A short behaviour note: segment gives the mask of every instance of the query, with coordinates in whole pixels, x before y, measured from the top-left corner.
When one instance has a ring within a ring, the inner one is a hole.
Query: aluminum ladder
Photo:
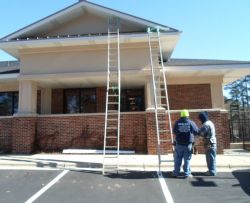
[[[168,154],[168,152],[174,153],[174,148],[172,144],[173,142],[173,136],[171,118],[169,103],[167,85],[167,81],[166,76],[164,72],[164,68],[162,51],[160,35],[160,28],[148,28],[148,36],[150,55],[151,69],[153,86],[154,100],[154,108],[157,138],[157,148],[159,172],[161,172],[161,167],[162,163],[168,161],[162,156]]]
[[[108,22],[108,56],[107,79],[106,101],[105,120],[104,138],[103,157],[103,174],[110,173],[118,173],[119,165],[120,136],[120,106],[121,84],[120,61],[120,48],[119,25],[119,18],[113,17],[109,17]]]

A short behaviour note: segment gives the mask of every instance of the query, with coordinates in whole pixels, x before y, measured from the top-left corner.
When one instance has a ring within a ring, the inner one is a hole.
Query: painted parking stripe
[[[51,187],[65,175],[69,172],[69,170],[65,170],[61,173],[50,182],[40,190],[27,200],[25,203],[31,203],[33,202],[45,192]]]
[[[157,172],[158,177],[163,193],[167,203],[174,203],[172,196],[165,181],[164,177],[163,177],[161,172]]]

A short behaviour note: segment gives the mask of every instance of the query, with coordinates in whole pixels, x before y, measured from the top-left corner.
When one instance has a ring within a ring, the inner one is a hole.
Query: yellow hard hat
[[[181,117],[189,117],[189,113],[188,110],[185,109],[181,111]]]

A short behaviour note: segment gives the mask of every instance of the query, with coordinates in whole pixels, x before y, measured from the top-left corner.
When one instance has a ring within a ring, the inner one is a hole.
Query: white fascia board
[[[5,41],[0,41],[0,49],[2,49],[6,52],[17,58],[19,57],[18,54],[18,49],[31,48],[41,48],[61,46],[68,46],[89,45],[93,45],[93,40],[95,43],[95,45],[102,44],[107,44],[107,41],[108,37],[106,36],[92,36],[88,37],[84,37],[62,38],[45,39],[27,40]],[[120,35],[120,43],[128,43],[143,42],[147,42],[148,40],[148,34],[146,33],[142,33],[136,34],[124,34]],[[164,38],[170,36],[177,37],[178,39],[178,33],[164,33],[161,35],[163,39]]]
[[[0,81],[9,80],[17,80],[17,79],[20,74],[18,73],[12,74],[14,73],[10,74],[0,74]]]
[[[83,72],[65,73],[59,73],[41,74],[18,75],[17,80],[35,80],[39,79],[43,80],[55,79],[59,78],[61,79],[65,78],[69,79],[80,78],[97,77],[101,76],[106,78],[107,71],[98,71],[92,72],[88,71],[90,72]],[[125,75],[133,75],[146,76],[150,73],[149,72],[148,70],[128,69],[130,70],[121,70],[122,74]]]
[[[193,71],[203,71],[220,70],[227,70],[244,69],[249,69],[250,72],[250,63],[245,63],[247,64],[232,64],[214,65],[206,65],[188,66],[169,66],[165,65],[164,67],[165,71],[169,72],[186,71],[184,72]]]

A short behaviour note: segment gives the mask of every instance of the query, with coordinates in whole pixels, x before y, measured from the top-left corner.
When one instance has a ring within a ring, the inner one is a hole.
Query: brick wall
[[[223,153],[223,149],[228,148],[229,148],[230,137],[229,130],[229,126],[227,117],[227,113],[222,113],[218,111],[214,112],[209,112],[209,114],[210,120],[214,122],[216,130],[217,138],[217,149],[218,153]],[[157,152],[157,140],[156,135],[155,120],[154,113],[150,112],[147,112],[146,116],[147,134],[147,141],[148,153],[151,154],[156,154]],[[198,118],[198,112],[191,112],[190,117],[200,128],[201,124]],[[171,114],[172,126],[173,126],[176,120],[179,119],[179,113],[173,113]],[[200,153],[204,153],[203,143],[201,142],[198,147],[198,152]],[[171,151],[171,142],[169,142],[165,144],[165,149],[167,149],[167,151]],[[169,133],[166,139],[170,139],[170,135]]]
[[[11,117],[9,118],[1,118],[0,121],[0,151],[5,152],[11,152],[12,148],[12,119]]]
[[[15,153],[31,153],[34,149],[34,145],[36,130],[36,117],[13,117],[12,123],[13,121],[12,128],[12,152]]]
[[[168,90],[170,105],[170,109],[174,110],[183,109],[208,109],[212,108],[212,102],[211,95],[210,84],[187,84],[185,85],[170,85],[168,86]]]
[[[60,151],[63,149],[71,148],[88,149],[103,149],[104,123],[104,115],[84,115],[80,116],[62,116],[40,117],[37,118],[37,130],[36,141],[35,145],[37,150],[42,151]],[[121,149],[134,150],[138,153],[147,153],[146,138],[146,132],[145,113],[139,114],[121,114],[121,128],[120,145]]]

